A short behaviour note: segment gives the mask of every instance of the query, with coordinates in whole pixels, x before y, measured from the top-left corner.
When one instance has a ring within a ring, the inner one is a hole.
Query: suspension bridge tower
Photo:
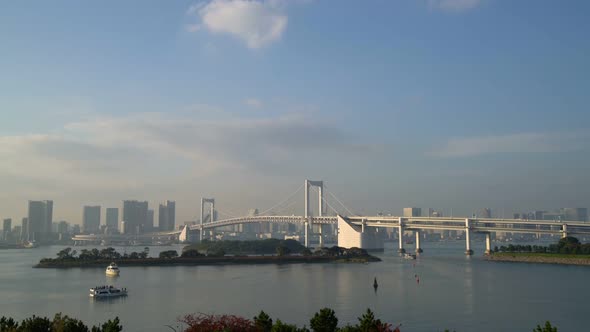
[[[310,209],[309,192],[312,187],[316,187],[318,190],[318,209],[317,213],[320,218],[323,212],[323,187],[324,189],[323,181],[315,181],[306,179],[304,186],[304,206],[305,230],[304,228],[305,236],[305,246],[309,248],[309,241],[308,232],[313,231],[312,218]],[[322,224],[318,224],[319,247],[323,247]]]

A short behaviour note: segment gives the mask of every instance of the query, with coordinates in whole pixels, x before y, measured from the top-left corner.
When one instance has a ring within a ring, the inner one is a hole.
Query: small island
[[[43,258],[34,268],[103,268],[111,262],[116,262],[120,266],[171,266],[253,264],[281,264],[304,263],[364,263],[382,261],[379,258],[368,254],[366,250],[355,248],[348,249],[335,246],[328,248],[319,248],[313,252],[296,241],[290,240],[267,239],[255,241],[219,241],[215,242],[205,241],[199,244],[184,247],[180,256],[176,250],[170,250],[161,252],[158,257],[149,257],[149,248],[147,247],[141,252],[134,252],[121,254],[111,247],[100,250],[96,248],[90,250],[82,249],[79,254],[76,250],[66,248],[57,253],[57,258]]]
[[[511,262],[538,263],[553,264],[578,265],[590,265],[590,243],[581,244],[576,237],[567,237],[560,239],[558,243],[547,246],[527,245],[513,245],[511,244],[507,246],[495,247],[492,253],[486,257],[490,261]]]

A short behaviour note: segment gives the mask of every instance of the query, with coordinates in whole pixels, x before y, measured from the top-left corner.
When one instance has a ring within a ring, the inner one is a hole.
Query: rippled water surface
[[[123,267],[120,277],[113,279],[105,276],[104,269],[34,269],[30,267],[42,257],[53,257],[62,247],[57,246],[18,250],[0,250],[0,314],[21,319],[32,314],[53,316],[55,312],[63,312],[93,325],[119,315],[125,331],[170,331],[165,325],[177,326],[176,318],[180,315],[193,312],[214,313],[230,313],[251,317],[263,309],[273,317],[291,323],[309,325],[309,318],[322,307],[332,307],[342,323],[353,322],[368,307],[374,310],[380,319],[396,324],[402,323],[402,331],[442,331],[446,328],[458,331],[530,331],[538,324],[548,320],[558,326],[560,331],[585,331],[589,329],[590,315],[586,304],[590,296],[590,267],[485,262],[482,258],[483,248],[475,246],[476,255],[467,259],[463,254],[463,242],[449,243],[424,243],[424,254],[416,261],[402,260],[391,247],[379,255],[384,262],[367,264],[317,264],[175,267]],[[98,301],[88,298],[88,288],[107,283],[129,288],[130,295],[126,298]],[[150,255],[156,256],[159,251],[182,248],[178,247],[151,247]],[[142,251],[143,247],[118,248],[118,251]],[[375,276],[379,284],[378,291],[374,293],[372,285]]]

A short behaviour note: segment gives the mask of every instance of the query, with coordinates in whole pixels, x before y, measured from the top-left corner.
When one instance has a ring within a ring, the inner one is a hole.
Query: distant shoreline
[[[503,262],[526,263],[550,264],[571,265],[577,265],[590,266],[590,255],[577,255],[563,254],[541,253],[520,253],[500,252],[486,256],[486,260],[491,261]]]
[[[222,257],[200,257],[156,258],[115,260],[118,266],[186,266],[209,265],[234,265],[257,264],[288,264],[311,263],[364,263],[381,261],[382,260],[374,256],[358,257],[348,257],[304,256],[226,256]],[[62,261],[56,261],[39,263],[33,266],[35,268],[105,268],[112,260],[105,260],[81,261],[75,260],[66,260]]]

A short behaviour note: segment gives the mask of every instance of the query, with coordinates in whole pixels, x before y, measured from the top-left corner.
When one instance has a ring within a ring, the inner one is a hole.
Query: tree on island
[[[210,257],[221,257],[225,256],[225,250],[222,248],[212,248],[212,249],[207,251],[207,256]]]
[[[189,258],[205,256],[196,249],[189,249],[187,250],[183,250],[181,256],[183,258]]]
[[[178,252],[175,250],[168,250],[159,253],[159,258],[170,259],[178,257]]]
[[[308,257],[306,256],[311,256],[313,254],[311,250],[308,248],[304,248],[301,253],[302,255]]]
[[[76,254],[77,254],[76,250],[73,250],[69,247],[62,250],[57,253],[58,259],[64,260],[69,259],[74,259]]]
[[[290,254],[291,252],[291,250],[287,247],[283,245],[281,245],[276,248],[276,254],[279,256],[286,256]]]

